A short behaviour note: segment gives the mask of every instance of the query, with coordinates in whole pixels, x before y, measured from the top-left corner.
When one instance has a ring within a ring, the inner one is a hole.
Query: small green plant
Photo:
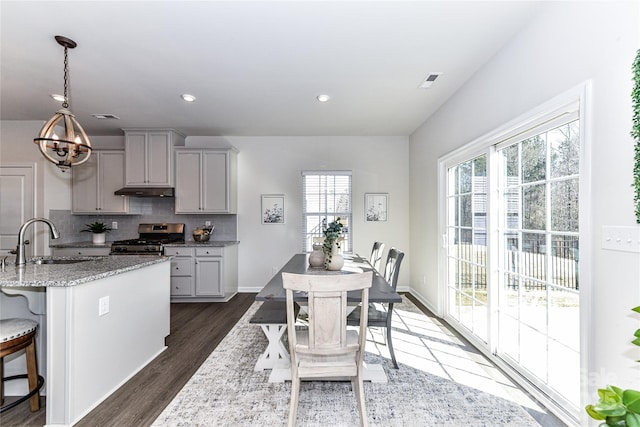
[[[598,389],[599,402],[594,405],[589,404],[585,408],[588,415],[594,419],[604,421],[600,426],[623,427],[640,427],[640,391],[630,389],[624,390],[614,386],[609,385],[604,389]],[[633,344],[640,346],[640,328],[634,334]],[[631,309],[640,314],[640,306]]]
[[[112,228],[107,227],[107,225],[102,222],[95,222],[91,224],[86,224],[86,228],[81,231],[85,232],[100,233],[105,233],[109,232]]]

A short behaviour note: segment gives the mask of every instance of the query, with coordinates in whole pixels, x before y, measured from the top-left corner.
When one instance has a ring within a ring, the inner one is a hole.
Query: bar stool
[[[31,411],[36,413],[40,408],[40,396],[39,392],[44,383],[44,378],[38,374],[36,356],[35,337],[38,326],[38,322],[28,319],[18,318],[0,319],[0,376],[2,380],[0,383],[0,404],[4,403],[4,381],[12,380],[22,378],[27,378],[30,392],[17,400],[0,408],[0,413],[4,412],[29,399]],[[26,349],[27,374],[4,377],[4,357],[14,353],[22,349]]]

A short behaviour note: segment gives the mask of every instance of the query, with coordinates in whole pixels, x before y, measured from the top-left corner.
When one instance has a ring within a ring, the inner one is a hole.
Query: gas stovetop
[[[126,240],[114,241],[113,244],[122,245],[158,245],[172,243],[184,243],[184,238],[180,238],[172,239],[168,238],[156,239],[150,238],[142,239],[132,239]]]
[[[111,254],[154,254],[159,255],[163,253],[163,245],[169,243],[184,243],[184,224],[166,223],[159,223],[157,224],[140,224],[138,228],[139,237],[135,239],[122,240],[113,242],[111,246]]]

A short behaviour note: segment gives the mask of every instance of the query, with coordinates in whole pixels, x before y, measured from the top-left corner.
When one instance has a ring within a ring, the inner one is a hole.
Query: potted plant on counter
[[[85,232],[89,232],[93,233],[92,236],[92,240],[93,244],[104,244],[106,240],[106,235],[111,229],[105,223],[101,222],[95,222],[91,224],[86,224],[86,228],[81,231]]]

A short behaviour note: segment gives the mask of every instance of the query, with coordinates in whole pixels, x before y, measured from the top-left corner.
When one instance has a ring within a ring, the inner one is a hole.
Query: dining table
[[[263,306],[250,322],[259,324],[268,339],[268,345],[256,364],[255,370],[272,369],[268,382],[282,382],[290,379],[290,361],[288,352],[282,340],[286,330],[286,293],[283,285],[282,272],[312,275],[338,275],[360,273],[373,270],[372,285],[369,291],[369,303],[402,303],[402,297],[394,290],[380,273],[374,269],[367,259],[355,254],[344,254],[344,266],[338,271],[327,270],[323,267],[317,268],[309,266],[309,254],[299,253],[293,256],[269,281],[255,297],[255,301],[263,301]],[[364,363],[363,378],[366,381],[387,383],[387,377],[381,365]],[[354,308],[361,300],[361,291],[352,291],[347,293],[347,298]],[[303,306],[308,297],[305,292],[295,292],[294,300]]]

